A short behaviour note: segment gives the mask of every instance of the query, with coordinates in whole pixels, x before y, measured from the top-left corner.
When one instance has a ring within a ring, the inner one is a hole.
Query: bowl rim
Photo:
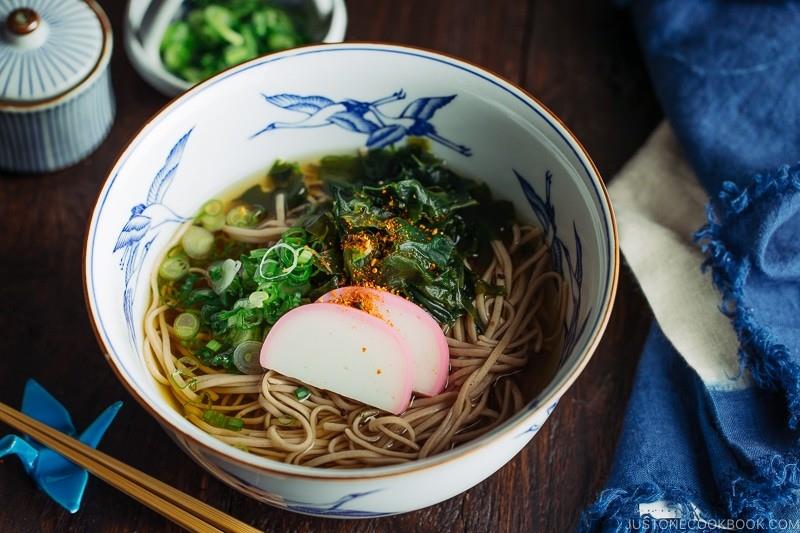
[[[452,55],[421,47],[373,41],[349,41],[344,43],[312,44],[261,56],[222,71],[170,100],[148,118],[119,150],[97,193],[87,220],[82,253],[82,276],[84,301],[94,335],[103,355],[116,377],[131,396],[165,429],[179,437],[185,447],[192,443],[203,451],[238,467],[285,478],[307,479],[321,481],[348,482],[396,477],[443,465],[473,453],[509,435],[516,428],[522,427],[547,406],[553,407],[578,378],[597,349],[610,319],[617,291],[620,266],[619,238],[616,217],[606,186],[596,165],[576,136],[555,113],[521,86],[472,62]],[[326,469],[288,464],[237,449],[208,436],[209,443],[175,425],[144,399],[133,385],[123,375],[98,328],[97,313],[89,294],[88,244],[92,229],[99,212],[101,198],[121,165],[134,148],[135,141],[161,117],[184,100],[189,100],[197,93],[238,71],[253,68],[263,63],[317,51],[348,49],[413,55],[441,62],[480,76],[515,96],[541,115],[562,137],[578,158],[597,190],[601,205],[601,214],[608,226],[611,247],[608,285],[603,297],[601,311],[586,346],[572,367],[558,380],[553,380],[531,401],[504,423],[483,435],[458,447],[421,459],[395,465],[349,469]]]

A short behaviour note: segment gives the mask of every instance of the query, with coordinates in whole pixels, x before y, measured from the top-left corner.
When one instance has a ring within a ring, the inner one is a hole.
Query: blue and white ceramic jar
[[[108,66],[112,49],[112,35],[110,23],[99,5],[92,0],[0,0],[0,138],[0,170],[30,173],[52,171],[74,164],[92,152],[106,136],[113,121],[115,108]]]

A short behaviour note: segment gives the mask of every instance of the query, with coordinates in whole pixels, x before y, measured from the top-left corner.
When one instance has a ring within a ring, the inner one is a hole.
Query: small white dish
[[[193,84],[171,73],[164,67],[159,50],[161,39],[167,27],[182,7],[184,0],[129,0],[124,23],[123,37],[124,47],[131,62],[139,74],[153,87],[165,95],[172,97],[190,88]],[[344,0],[308,0],[322,23],[327,21],[327,31],[313,37],[315,42],[328,43],[343,42],[347,26],[347,10]],[[297,1],[285,1],[283,2],[297,4]]]
[[[340,517],[374,517],[406,512],[429,506],[463,492],[498,470],[530,441],[587,364],[607,324],[617,284],[619,253],[613,212],[602,181],[584,148],[556,117],[522,89],[474,65],[436,53],[395,45],[349,43],[306,47],[265,56],[225,71],[187,91],[150,120],[122,153],[102,187],[87,230],[84,263],[85,296],[96,334],[115,374],[134,397],[199,464],[225,482],[253,498],[286,509],[314,515]],[[276,159],[299,160],[324,154],[351,153],[375,141],[367,126],[378,122],[391,129],[398,143],[408,134],[429,137],[433,151],[457,172],[484,180],[497,196],[513,202],[518,218],[541,225],[550,243],[554,265],[572,285],[572,297],[565,322],[565,346],[557,373],[548,386],[506,422],[477,439],[432,457],[399,465],[346,470],[317,468],[282,463],[231,447],[199,429],[176,411],[144,365],[142,350],[144,313],[150,300],[148,278],[159,255],[181,221],[193,215],[205,201],[245,177],[263,171]],[[172,171],[159,173],[167,160]]]

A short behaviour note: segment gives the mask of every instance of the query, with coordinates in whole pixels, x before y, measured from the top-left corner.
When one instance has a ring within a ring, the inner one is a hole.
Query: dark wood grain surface
[[[628,269],[623,267],[615,308],[606,335],[591,362],[531,444],[500,471],[468,492],[435,506],[402,516],[366,521],[335,521],[300,516],[254,502],[221,484],[181,453],[156,423],[124,392],[99,352],[85,312],[81,280],[81,249],[86,220],[98,189],[118,152],[144,121],[167,101],[136,75],[124,54],[120,40],[124,1],[103,1],[116,33],[112,70],[119,112],[110,136],[91,157],[69,169],[45,176],[0,176],[0,400],[18,406],[26,377],[36,378],[68,406],[80,429],[113,400],[124,399],[125,406],[100,447],[107,452],[266,531],[467,531],[573,531],[582,509],[595,497],[609,471],[636,362],[652,315]],[[560,0],[405,0],[401,1],[349,0],[349,39],[404,43],[440,50],[480,64],[525,87],[559,115],[584,144],[606,178],[612,178],[661,118],[626,14],[604,1]],[[77,531],[174,531],[176,527],[98,480],[90,479],[82,509],[75,516],[63,511],[35,488],[16,459],[0,460],[0,532]]]

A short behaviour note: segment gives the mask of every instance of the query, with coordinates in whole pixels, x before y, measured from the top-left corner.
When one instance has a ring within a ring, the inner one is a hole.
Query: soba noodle
[[[237,375],[203,365],[175,337],[166,315],[169,307],[161,301],[157,268],[149,279],[152,296],[145,320],[145,364],[156,381],[168,387],[187,419],[206,432],[231,445],[279,461],[313,467],[348,468],[396,464],[428,457],[485,434],[508,419],[523,406],[524,396],[512,375],[531,364],[560,352],[569,289],[560,275],[551,269],[550,255],[540,227],[514,224],[511,242],[491,241],[493,258],[480,277],[484,282],[504,288],[503,295],[478,294],[475,299],[476,318],[466,314],[445,329],[450,355],[450,372],[446,390],[434,397],[415,397],[406,412],[396,416],[267,370],[263,375]],[[225,226],[222,231],[230,238],[247,243],[274,244],[293,223],[300,209],[285,212],[283,198],[277,196],[276,217],[253,229]],[[211,425],[202,416],[207,408],[242,420],[242,429],[235,431]],[[180,227],[163,254],[177,244],[192,222]],[[301,401],[292,393],[301,385],[311,393]]]

